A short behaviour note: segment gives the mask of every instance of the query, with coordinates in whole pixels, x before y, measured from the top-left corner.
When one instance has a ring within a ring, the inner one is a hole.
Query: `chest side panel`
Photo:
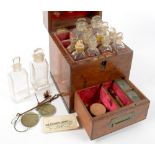
[[[70,66],[66,60],[65,58],[60,51],[60,50],[51,37],[49,37],[49,44],[50,50],[49,48],[50,56],[50,69],[52,77],[53,78],[56,85],[59,91],[62,92],[70,93],[71,87],[70,78],[71,74],[70,70]],[[65,102],[67,106],[68,107],[69,107],[70,99],[70,97],[69,96],[65,96],[64,98],[63,96],[63,99]]]
[[[90,61],[82,64],[82,65],[73,66],[72,69],[72,75],[71,79],[72,87],[72,91],[79,90],[79,89],[91,86],[97,84],[107,81],[116,79],[121,77],[125,77],[128,78],[130,73],[131,66],[132,60],[132,51],[130,51],[126,46],[126,51],[124,52],[118,53],[118,55],[114,56],[104,59],[100,59],[96,60],[96,59]]]

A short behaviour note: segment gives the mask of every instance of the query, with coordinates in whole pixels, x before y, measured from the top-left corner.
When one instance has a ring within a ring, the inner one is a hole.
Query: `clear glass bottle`
[[[83,40],[85,47],[85,49],[88,48],[89,44],[88,46],[89,42],[89,38],[93,35],[93,30],[91,26],[88,26],[87,30],[83,33]]]
[[[101,46],[99,48],[101,53],[108,52],[108,51],[112,52],[112,48],[110,44],[111,41],[109,35],[105,35],[107,36],[104,36],[104,41],[103,41]]]
[[[103,22],[101,26],[96,32],[96,36],[98,44],[98,45],[102,44],[103,41],[104,43],[104,37],[108,35],[108,23],[107,22]]]
[[[8,78],[9,76],[9,81],[11,96],[12,97],[14,101],[19,102],[26,98],[30,96],[30,90],[28,80],[28,75],[27,71],[23,68],[20,62],[20,57],[17,57],[13,59],[13,64],[12,68],[13,70],[9,73]]]
[[[79,40],[83,40],[83,33],[87,30],[88,26],[88,24],[86,18],[79,18],[78,20],[77,18],[76,27],[76,33],[77,37]]]
[[[113,44],[115,42],[117,33],[115,28],[114,27],[110,27],[109,30],[110,44]]]
[[[36,91],[47,87],[49,86],[48,73],[48,64],[47,60],[46,60],[42,49],[40,48],[36,48],[38,49],[34,50],[33,56],[33,60],[30,67],[31,73],[31,82],[33,87]]]
[[[121,32],[117,32],[119,33],[116,33],[116,37],[114,39],[112,46],[114,49],[114,50],[119,51],[117,50],[121,49],[125,48],[125,46],[123,42],[123,34]]]
[[[97,47],[97,43],[98,44],[95,36],[93,35],[91,35],[88,41],[88,45],[87,54],[89,56],[96,56],[100,55],[100,53]]]
[[[71,54],[74,60],[80,60],[86,58],[86,55],[84,50],[85,48],[82,40],[78,40],[75,45],[75,51]]]
[[[103,23],[102,18],[101,16],[97,15],[95,16],[93,16],[91,21],[91,25],[94,31],[95,34],[99,28],[100,29],[101,28]]]

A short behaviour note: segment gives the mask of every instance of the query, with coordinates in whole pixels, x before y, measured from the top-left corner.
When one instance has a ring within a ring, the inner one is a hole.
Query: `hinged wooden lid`
[[[63,27],[67,27],[74,26],[77,19],[82,17],[86,17],[90,18],[95,15],[102,15],[102,12],[100,11],[45,11],[43,12],[44,16],[44,23],[46,27],[47,28],[49,33],[53,32],[57,29]]]

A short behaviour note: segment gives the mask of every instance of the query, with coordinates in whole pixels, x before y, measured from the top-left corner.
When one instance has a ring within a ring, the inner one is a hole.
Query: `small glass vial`
[[[33,87],[36,91],[47,87],[49,86],[48,73],[48,64],[47,60],[46,60],[42,49],[41,48],[37,48],[35,51],[34,49],[33,60],[30,67],[31,73],[31,82]]]
[[[110,45],[111,39],[110,41],[109,35],[105,35],[107,36],[104,36],[104,41],[103,41],[101,46],[99,48],[101,53],[104,53],[110,51],[111,52],[112,51],[112,47]]]
[[[97,41],[95,36],[94,35],[90,36],[90,37],[88,41],[88,45],[87,54],[89,56],[99,56],[100,54],[100,53],[97,47]]]
[[[85,48],[82,40],[78,40],[75,45],[75,51],[71,54],[74,60],[80,60],[86,58],[86,55],[84,51]]]
[[[87,30],[88,26],[88,24],[86,20],[86,18],[79,18],[76,23],[76,33],[77,37],[79,40],[83,40],[83,33]]]
[[[28,75],[27,71],[23,68],[20,62],[20,57],[17,57],[13,59],[13,64],[12,68],[13,70],[9,73],[8,78],[9,76],[9,81],[11,96],[12,97],[14,101],[19,102],[26,98],[30,96],[30,90],[28,80]]]
[[[121,49],[125,48],[125,46],[123,42],[123,35],[120,31],[119,33],[117,33],[113,43],[112,45],[114,49],[114,50],[119,51],[117,50]]]

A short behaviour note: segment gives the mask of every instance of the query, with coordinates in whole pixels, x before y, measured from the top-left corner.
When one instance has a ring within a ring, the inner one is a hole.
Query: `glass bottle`
[[[46,59],[45,60],[45,56],[42,49],[40,48],[36,48],[38,49],[34,50],[33,56],[33,60],[30,67],[31,73],[31,80],[32,86],[33,86],[35,90],[39,90],[45,88],[49,86],[48,75],[48,63]]]
[[[115,36],[114,41],[112,45],[114,49],[114,50],[119,51],[117,50],[125,48],[125,46],[123,42],[123,34],[121,32],[117,32],[119,33],[116,33],[116,38]]]
[[[101,26],[96,32],[96,36],[98,44],[98,45],[102,44],[102,43],[104,40],[104,36],[106,36],[108,32],[108,23],[107,22],[103,22]]]
[[[20,57],[17,57],[13,59],[13,63],[12,70],[9,74],[8,77],[9,77],[9,81],[11,97],[12,97],[14,101],[19,102],[26,98],[30,96],[30,90],[28,80],[28,75],[27,71],[23,68],[20,62]]]
[[[77,18],[76,27],[76,33],[77,37],[79,40],[83,40],[83,33],[87,30],[88,26],[88,24],[86,18],[79,18],[78,20]]]
[[[104,36],[104,41],[103,41],[101,46],[99,48],[101,53],[108,52],[108,51],[112,52],[112,48],[110,44],[111,41],[109,35],[105,35],[107,36]]]
[[[94,35],[90,36],[90,37],[88,41],[88,45],[87,54],[89,56],[96,56],[100,55],[100,53],[97,47],[97,41],[95,36]]]
[[[111,27],[110,26],[109,31],[110,43],[113,44],[115,42],[117,33],[115,28]]]
[[[80,60],[86,58],[86,55],[84,51],[85,48],[82,40],[78,40],[75,45],[75,51],[71,54],[74,60]]]
[[[89,44],[88,46],[89,42],[89,39],[92,35],[93,37],[93,30],[91,26],[88,26],[88,28],[83,34],[83,40],[85,47],[85,49],[88,48]]]
[[[94,31],[95,34],[99,28],[100,29],[103,23],[102,18],[101,16],[97,15],[95,16],[93,16],[91,20],[91,25]]]

